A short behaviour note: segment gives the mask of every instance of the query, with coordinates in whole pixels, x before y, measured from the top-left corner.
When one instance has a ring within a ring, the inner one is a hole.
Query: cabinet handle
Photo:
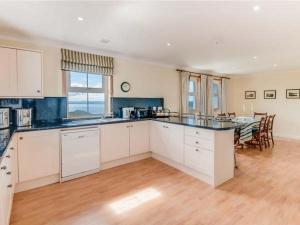
[[[2,170],[6,170],[8,168],[6,166],[2,166],[1,169]]]
[[[197,132],[196,130],[196,134],[199,134],[198,130]]]
[[[6,158],[10,158],[10,155],[7,155]]]
[[[38,90],[37,89],[37,93],[40,93],[42,91]]]
[[[198,150],[200,149],[195,149],[196,152],[200,151]]]
[[[10,175],[11,175],[11,172],[9,171],[5,174]]]
[[[7,188],[12,188],[12,184],[8,184],[10,185],[7,185]]]
[[[199,142],[197,141],[194,143],[199,144]]]
[[[83,134],[82,136],[78,136],[78,138],[84,138],[85,136]]]
[[[20,140],[23,140],[23,137],[19,137]]]
[[[14,147],[11,147],[10,150],[14,150]]]

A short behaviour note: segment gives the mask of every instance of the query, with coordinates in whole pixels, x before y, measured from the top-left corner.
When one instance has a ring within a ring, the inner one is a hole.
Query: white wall
[[[267,73],[256,74],[245,76],[235,77],[233,76],[229,83],[228,94],[228,107],[229,111],[233,111],[240,115],[253,115],[253,111],[260,112],[266,112],[269,114],[276,114],[274,128],[274,132],[276,136],[300,139],[300,119],[299,115],[300,111],[300,99],[286,99],[286,89],[295,89],[300,88],[300,71],[280,71],[276,72],[275,71]],[[264,99],[264,90],[277,90],[277,99]],[[246,90],[256,90],[256,99],[252,100],[245,99],[244,95]],[[245,106],[245,110],[243,110],[243,105]]]
[[[165,106],[173,111],[178,111],[179,105],[179,76],[175,69],[165,66],[119,57],[115,57],[115,63],[113,87],[114,88],[113,92],[115,97],[161,97],[165,99]],[[70,46],[63,46],[39,44],[35,44],[26,42],[7,40],[0,40],[0,45],[21,48],[35,49],[43,51],[43,56],[44,78],[43,87],[45,96],[63,96],[62,81],[62,73],[60,69],[60,57],[61,59],[60,47],[64,47],[68,48]],[[131,90],[127,93],[122,92],[119,85],[124,81],[128,81],[131,85]],[[88,53],[91,50],[85,49]],[[79,49],[84,51],[84,47]]]

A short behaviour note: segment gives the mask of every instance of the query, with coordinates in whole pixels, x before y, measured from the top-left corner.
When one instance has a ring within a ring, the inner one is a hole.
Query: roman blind
[[[68,49],[61,49],[61,68],[62,70],[71,71],[82,72],[98,74],[109,76],[113,76],[113,70],[114,66],[113,61],[113,57],[103,56],[95,54],[88,53],[70,50]]]

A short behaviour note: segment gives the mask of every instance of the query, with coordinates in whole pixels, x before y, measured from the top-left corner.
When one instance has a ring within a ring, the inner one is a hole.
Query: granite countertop
[[[151,119],[153,118],[137,119],[124,119],[120,118],[110,119],[91,119],[73,120],[69,120],[58,122],[46,122],[37,121],[33,123],[31,127],[12,127],[5,129],[0,130],[0,162],[8,144],[9,144],[11,138],[15,132],[22,132],[42,130],[55,129],[64,129],[84,126],[88,126],[108,124],[116,123],[133,122],[147,120],[152,120],[156,121],[176,124],[207,129],[216,130],[229,130],[238,127],[238,123],[228,122],[222,122],[213,120],[197,119],[191,118],[171,117],[169,118],[159,118]]]
[[[234,129],[240,126],[239,124],[229,121],[220,121],[208,119],[197,119],[193,118],[175,117],[172,117],[168,118],[160,118],[152,119],[156,121],[169,123],[183,125],[193,127],[208,129],[213,130],[227,130]]]

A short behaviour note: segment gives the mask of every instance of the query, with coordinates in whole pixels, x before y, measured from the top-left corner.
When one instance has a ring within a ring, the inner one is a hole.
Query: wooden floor
[[[257,150],[238,150],[237,159],[239,168],[236,172],[236,177],[215,190],[206,184],[160,162],[153,159],[148,159],[111,169],[102,172],[98,174],[86,177],[61,184],[56,184],[22,193],[16,194],[13,207],[11,224],[16,225],[106,225],[114,224],[131,225],[174,225],[179,224],[212,225],[300,225],[300,141],[276,141],[276,146],[272,149],[268,149],[261,152]]]

